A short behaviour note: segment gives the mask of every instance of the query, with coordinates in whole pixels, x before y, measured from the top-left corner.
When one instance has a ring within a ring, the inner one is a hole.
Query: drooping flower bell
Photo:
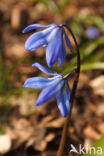
[[[64,36],[67,44],[70,49],[70,51],[72,51],[71,44],[69,39],[62,25],[53,24],[47,25],[35,24],[33,24],[28,26],[21,32],[26,33],[31,30],[36,29],[43,28],[44,30],[37,32],[34,33],[26,40],[25,45],[25,49],[28,51],[32,51],[42,47],[46,47],[46,60],[49,67],[52,67],[53,63],[54,64],[57,60],[60,67],[61,65],[65,59],[66,55],[66,50],[64,42],[64,40],[63,36]]]
[[[88,29],[86,30],[86,34],[89,39],[92,40],[102,35],[101,31],[96,27],[92,26],[88,27]]]
[[[24,86],[26,88],[35,88],[33,89],[39,88],[43,88],[43,89],[39,96],[35,105],[40,105],[50,100],[55,97],[56,97],[58,107],[62,116],[66,117],[69,114],[70,110],[70,91],[67,79],[62,75],[57,73],[57,72],[52,73],[50,70],[38,63],[35,63],[31,66],[36,67],[46,74],[54,76],[55,77],[50,78],[38,77],[29,78],[25,81]]]

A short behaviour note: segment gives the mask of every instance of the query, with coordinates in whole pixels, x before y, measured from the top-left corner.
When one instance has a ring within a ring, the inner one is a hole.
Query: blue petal
[[[43,28],[48,28],[52,26],[59,26],[56,24],[52,24],[46,25],[36,24],[32,24],[28,26],[21,32],[26,33],[31,30],[42,28],[45,29]]]
[[[59,92],[56,97],[57,101],[57,104],[61,114],[62,114],[63,117],[65,117],[69,114],[70,110],[70,103],[69,98],[66,91],[65,92],[65,87],[64,89],[62,88]]]
[[[42,31],[34,33],[26,40],[25,44],[25,48],[27,51],[31,50],[29,51],[35,50],[41,47],[43,47],[43,46],[48,44],[47,40],[46,39],[46,38],[54,28],[53,26],[50,27]]]
[[[67,93],[69,100],[71,96],[70,86],[69,88],[69,86],[68,81],[66,82],[67,88]]]
[[[97,28],[93,26],[92,26],[88,28],[86,32],[87,37],[92,40],[99,36],[101,36],[101,31]]]
[[[56,96],[56,95],[62,87],[63,87],[64,83],[62,79],[57,79],[57,81],[56,79],[52,85],[50,85],[44,89],[42,91],[39,96],[37,101],[35,105],[40,105],[48,101],[54,97]]]
[[[55,37],[53,38],[55,39],[50,40],[49,44],[47,45],[46,52],[46,58],[48,66],[50,67],[57,61],[58,57],[60,54],[61,46],[62,42],[61,37],[62,39],[62,31],[63,30],[59,29]]]
[[[60,42],[62,42],[60,50],[60,54],[58,58],[59,66],[60,67],[64,61],[66,56],[66,50],[63,38],[63,36],[61,37],[62,41]]]
[[[32,64],[33,67],[37,67],[39,69],[43,72],[49,75],[58,75],[56,72],[52,73],[49,69],[40,64],[36,62],[37,63]]]
[[[58,27],[53,27],[55,28],[51,27],[50,28],[53,28],[53,29],[47,37],[46,36],[47,43],[51,42],[57,35],[62,29],[63,28],[61,28],[57,26]],[[45,31],[45,30],[44,29],[44,31]],[[49,28],[48,28],[48,29],[49,29]]]
[[[66,42],[68,47],[69,47],[71,52],[72,52],[72,48],[71,43],[65,31],[64,30],[65,38]]]
[[[37,32],[33,34],[26,40],[25,44],[25,48],[28,52],[29,51],[35,50],[43,46],[43,45],[47,44],[47,42],[45,38],[45,34],[44,34],[41,32]]]
[[[42,88],[47,87],[47,86],[52,84],[55,78],[56,77],[52,78],[48,78],[38,77],[32,77],[34,78],[29,78],[25,81],[24,86],[26,88],[34,88],[34,89],[38,88]]]

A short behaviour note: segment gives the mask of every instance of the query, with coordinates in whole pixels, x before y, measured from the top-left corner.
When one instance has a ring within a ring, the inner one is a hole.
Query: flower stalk
[[[78,45],[75,37],[71,29],[69,28],[71,27],[69,27],[65,24],[62,25],[68,30],[72,37],[74,41],[76,47],[77,55],[77,68],[73,70],[77,71],[76,72],[75,78],[72,89],[71,94],[70,103],[71,101],[71,108],[69,114],[66,118],[63,130],[61,139],[59,147],[57,154],[57,156],[67,156],[64,154],[64,150],[66,142],[68,128],[70,119],[71,119],[72,110],[73,106],[74,99],[76,91],[79,78],[80,70],[80,53]],[[65,76],[68,78],[68,75],[71,73],[67,73],[69,74]]]

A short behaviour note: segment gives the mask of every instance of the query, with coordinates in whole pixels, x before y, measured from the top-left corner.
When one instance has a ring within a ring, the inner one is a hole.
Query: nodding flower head
[[[39,68],[41,71],[49,75],[53,76],[52,78],[36,77],[29,78],[25,81],[24,86],[26,88],[35,88],[33,89],[39,88],[43,88],[43,89],[38,98],[35,105],[37,105],[37,106],[42,104],[46,102],[55,97],[56,97],[58,107],[62,116],[66,117],[69,114],[70,110],[70,91],[67,79],[65,79],[64,80],[63,75],[59,74],[56,72],[52,73],[50,70],[38,63],[35,63],[31,66]]]
[[[102,33],[101,32],[99,29],[93,26],[89,26],[91,27],[88,27],[87,31],[86,29],[86,34],[89,39],[92,40],[100,36],[101,36]]]
[[[25,49],[28,51],[32,51],[42,47],[46,47],[46,60],[49,67],[51,67],[57,60],[58,62],[60,67],[63,62],[66,56],[66,50],[63,37],[64,35],[67,44],[70,49],[71,52],[72,50],[72,49],[70,41],[63,27],[63,24],[59,25],[55,24],[45,25],[37,24],[33,24],[28,26],[21,32],[25,33],[29,31],[34,29],[38,29],[40,28],[44,29],[44,30],[37,32],[34,33],[26,40],[25,45]]]

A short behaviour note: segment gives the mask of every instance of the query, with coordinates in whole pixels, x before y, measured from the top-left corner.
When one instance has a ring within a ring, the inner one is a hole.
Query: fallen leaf
[[[8,152],[11,148],[12,142],[10,136],[6,134],[2,135],[0,135],[0,153],[3,154]]]
[[[94,89],[94,93],[98,95],[104,96],[104,75],[102,75],[96,78],[90,82],[90,86]]]
[[[84,130],[84,135],[88,138],[92,139],[93,140],[98,140],[101,136],[102,135],[98,133],[92,126],[88,125]]]

